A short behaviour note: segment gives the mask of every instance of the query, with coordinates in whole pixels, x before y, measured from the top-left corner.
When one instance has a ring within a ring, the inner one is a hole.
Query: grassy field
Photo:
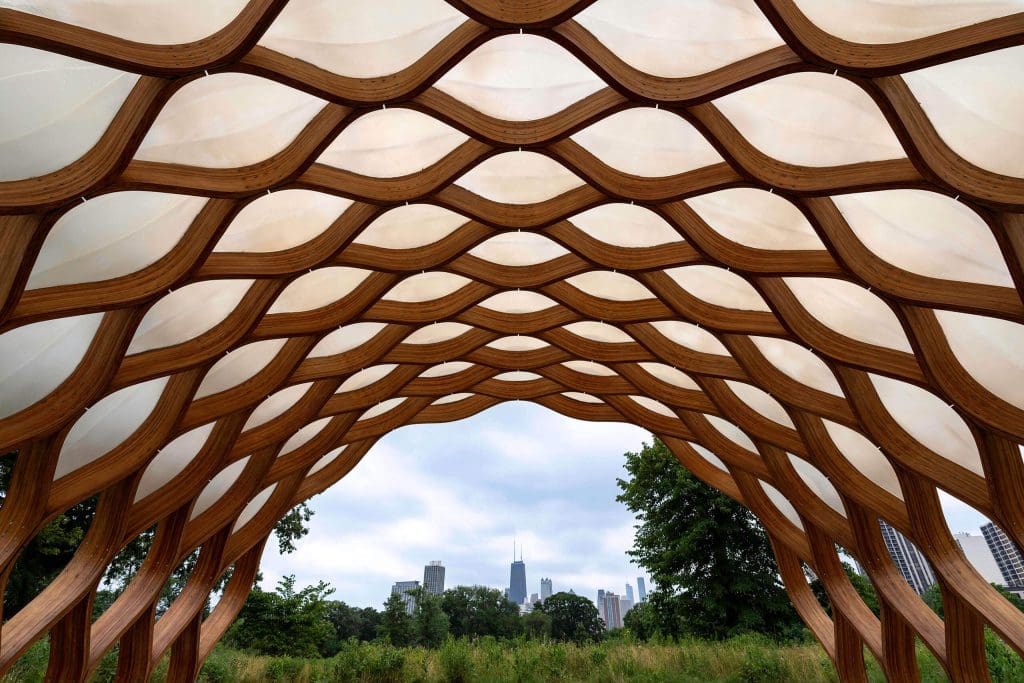
[[[814,683],[837,681],[826,655],[817,644],[781,646],[759,638],[744,637],[722,642],[684,641],[680,643],[635,643],[625,639],[583,646],[522,640],[498,642],[488,638],[473,642],[450,640],[440,649],[396,648],[381,644],[352,644],[330,659],[308,659],[256,656],[218,646],[207,660],[199,680],[211,683],[281,681],[292,683],[340,682],[377,683],[527,683],[549,681],[668,683]],[[35,646],[5,681],[41,681],[46,661],[45,644]],[[924,682],[947,681],[933,657],[922,649],[918,652]],[[111,656],[93,679],[97,681],[112,680],[116,662]],[[886,680],[870,657],[868,663],[871,682]],[[164,681],[166,662],[161,662],[153,680]]]

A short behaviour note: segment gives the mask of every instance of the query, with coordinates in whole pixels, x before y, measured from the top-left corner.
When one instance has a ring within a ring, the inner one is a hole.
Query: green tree
[[[604,634],[604,625],[593,602],[584,597],[560,591],[547,598],[539,609],[551,619],[550,633],[552,638],[563,641],[572,641],[580,643],[592,640],[600,640]]]
[[[843,562],[842,567],[853,587],[869,609],[877,616],[881,613],[876,592],[872,583],[865,577],[857,573],[849,563]],[[813,592],[828,614],[832,614],[830,602],[823,583],[819,578],[815,578],[810,585]]]
[[[523,630],[528,637],[537,640],[545,640],[551,636],[552,620],[550,616],[543,612],[538,603],[531,612],[522,617]]]
[[[334,629],[338,640],[343,641],[354,638],[365,642],[372,641],[376,636],[381,617],[380,612],[371,607],[362,608],[352,607],[341,601],[327,601],[326,606],[326,617],[331,623]]]
[[[408,614],[405,601],[398,593],[392,593],[385,603],[380,628],[380,635],[388,640],[393,645],[397,647],[405,647],[413,644],[413,630],[412,617]]]
[[[326,597],[335,591],[324,581],[296,592],[295,576],[288,576],[281,579],[275,592],[265,592],[257,587],[250,594],[238,617],[228,633],[227,640],[237,647],[266,655],[281,656],[315,657],[321,654],[320,647],[331,635],[333,628],[326,616]]]
[[[439,596],[429,593],[423,589],[418,589],[415,593],[416,604],[413,617],[413,631],[415,642],[426,647],[435,648],[440,646],[448,636],[449,630],[449,618],[442,608],[442,600]]]
[[[623,618],[624,627],[630,631],[637,639],[645,641],[651,639],[658,631],[657,617],[652,606],[649,602],[642,602],[633,606],[626,614]]]
[[[649,571],[659,589],[648,597],[662,634],[675,636],[686,634],[717,639],[751,631],[782,637],[800,630],[801,624],[780,581],[767,535],[749,510],[703,482],[682,466],[659,439],[635,453],[625,453],[628,480],[617,480],[622,493],[616,498],[637,516],[639,522],[630,556]]]
[[[442,597],[442,608],[449,618],[451,634],[456,637],[473,637],[492,636],[498,638],[512,638],[519,632],[520,626],[519,611],[517,606],[507,600],[500,591],[482,586],[458,586],[446,591]]]

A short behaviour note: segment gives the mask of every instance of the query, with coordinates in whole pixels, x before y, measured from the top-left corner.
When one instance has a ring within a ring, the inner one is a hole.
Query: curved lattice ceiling
[[[99,493],[97,518],[70,568],[0,631],[0,669],[49,631],[54,680],[78,680],[118,641],[123,678],[137,681],[171,647],[173,675],[188,680],[245,599],[269,528],[281,513],[345,475],[379,436],[406,423],[456,420],[508,399],[531,400],[575,418],[630,421],[660,434],[686,466],[751,508],[767,525],[792,600],[847,680],[862,680],[865,644],[895,681],[916,678],[915,634],[957,680],[984,681],[983,624],[1024,652],[1024,620],[966,562],[943,523],[937,487],[956,495],[1024,542],[1024,303],[1024,3],[1017,1],[671,0],[378,0],[354,3],[305,0],[5,0],[0,12],[0,447],[20,451],[10,496],[0,513],[0,558],[8,567],[48,518]],[[947,601],[943,624],[896,573],[878,534],[882,518],[913,539],[935,566]],[[129,590],[90,628],[88,602],[107,564],[128,539],[157,524],[157,543]],[[189,588],[154,625],[152,606],[168,572],[197,546],[203,554]],[[865,566],[881,596],[881,622],[855,597],[838,565],[837,542]],[[808,591],[801,562],[822,576],[835,609],[830,620]],[[212,616],[202,621],[203,597],[229,566],[235,576]]]

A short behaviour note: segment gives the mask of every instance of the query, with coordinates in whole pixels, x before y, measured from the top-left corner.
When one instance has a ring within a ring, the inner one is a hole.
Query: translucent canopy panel
[[[973,315],[937,309],[935,313],[946,339],[958,362],[983,386],[997,396],[1019,408],[1024,409],[1024,354],[1020,353],[1024,346],[1024,325],[986,316]]]
[[[309,190],[290,189],[261,196],[245,206],[234,219],[215,247],[215,251],[228,252],[253,252],[258,253],[280,251],[301,245],[324,233],[352,204],[351,200]]]
[[[420,171],[443,158],[468,139],[467,135],[421,112],[403,108],[391,108],[368,112],[349,125],[318,158],[319,163],[373,177],[396,177]]]
[[[601,205],[572,216],[569,221],[589,236],[614,246],[632,248],[651,247],[683,241],[683,236],[665,220],[649,209],[635,204],[612,203]]]
[[[640,367],[659,380],[678,387],[693,390],[700,390],[700,388],[690,376],[679,370],[663,363],[645,362],[640,362]]]
[[[752,336],[751,341],[772,365],[791,378],[815,389],[841,397],[843,393],[834,375],[826,363],[811,351],[789,340],[759,336]]]
[[[715,101],[715,105],[748,141],[764,153],[781,161],[805,166],[820,167],[901,158],[906,155],[878,107],[863,90],[844,78],[821,73],[803,72],[778,77],[725,96]]]
[[[369,275],[369,271],[347,267],[329,267],[315,270],[301,276],[290,284],[278,297],[268,311],[268,313],[289,313],[307,311],[322,307],[337,301],[354,291]]]
[[[716,231],[732,241],[755,248],[782,250],[822,250],[824,246],[803,213],[793,204],[780,196],[754,188],[732,188],[709,193],[688,199],[686,203],[707,223]]]
[[[494,295],[483,301],[479,305],[484,308],[504,313],[517,314],[535,313],[558,305],[554,300],[542,294],[528,290],[505,291]]]
[[[427,344],[435,344],[453,339],[472,329],[472,327],[463,323],[447,322],[441,322],[417,330],[403,340],[403,343],[420,345]]]
[[[826,476],[819,470],[802,458],[789,454],[790,463],[807,486],[832,509],[845,516],[845,509],[838,491]]]
[[[664,404],[647,396],[631,395],[629,398],[643,408],[662,416],[672,418],[677,417],[674,411]]]
[[[196,499],[190,515],[190,520],[198,516],[220,501],[228,490],[237,480],[243,471],[251,456],[246,456],[232,463],[219,472],[207,485]]]
[[[281,415],[295,405],[311,388],[312,382],[291,386],[276,392],[263,401],[254,409],[243,427],[243,431],[258,427]]]
[[[247,503],[238,517],[231,531],[236,532],[252,520],[269,501],[277,485],[276,483],[263,489],[257,494]]]
[[[537,265],[566,255],[570,252],[559,244],[548,238],[537,233],[515,231],[517,232],[505,232],[490,238],[467,253],[498,265],[519,267]]]
[[[315,421],[303,427],[285,442],[278,454],[279,457],[289,454],[305,445],[318,435],[326,428],[333,418],[331,417],[326,417]]]
[[[264,78],[238,73],[219,73],[195,80],[185,85],[173,95],[149,130],[135,156],[140,160],[219,168],[233,168],[257,163],[283,150],[326,104],[324,100]]]
[[[612,376],[617,374],[614,370],[602,364],[591,361],[581,361],[575,360],[562,363],[563,366],[575,371],[597,376]]]
[[[322,338],[310,352],[309,357],[330,356],[359,348],[375,337],[386,327],[386,323],[372,322],[361,322],[341,327]]]
[[[725,347],[714,335],[694,324],[682,321],[671,320],[653,322],[652,326],[669,340],[681,346],[704,353],[722,355],[729,355],[729,351]]]
[[[520,204],[536,203],[552,198],[583,185],[583,180],[553,159],[535,152],[518,151],[500,154],[489,158],[458,179],[456,184],[486,199],[501,203]]]
[[[549,346],[549,344],[543,340],[530,336],[520,335],[503,337],[488,343],[487,347],[503,351],[518,352],[535,350]]]
[[[569,284],[590,295],[610,301],[634,301],[655,298],[653,293],[645,286],[631,277],[620,273],[608,271],[591,271],[566,279]]]
[[[399,397],[386,400],[372,407],[363,413],[359,418],[360,421],[367,420],[383,415],[396,408],[407,400],[404,398]]]
[[[443,377],[458,373],[474,367],[474,364],[462,361],[455,361],[453,362],[447,362],[434,366],[423,371],[419,376],[425,378]]]
[[[641,3],[624,0],[599,0],[578,15],[575,19],[619,57],[637,69],[660,77],[679,78],[706,73],[784,44],[768,21],[751,0],[699,0],[687,4],[687,12],[681,12],[673,0],[657,0]]]
[[[470,282],[468,278],[450,273],[435,271],[411,276],[396,285],[384,295],[382,299],[406,303],[416,303],[429,301],[441,298],[457,291]]]
[[[722,158],[710,143],[686,120],[667,110],[651,108],[634,108],[611,115],[575,134],[572,138],[604,163],[623,172],[643,176],[669,176],[722,162]]]
[[[565,326],[566,330],[576,335],[592,341],[610,343],[626,343],[634,341],[627,333],[616,327],[607,323],[595,321],[583,321]]]
[[[604,87],[604,83],[578,59],[557,44],[539,36],[528,34],[512,34],[495,38],[480,46],[451,69],[435,84],[436,88],[486,115],[510,121],[522,121],[540,119],[558,112]]]
[[[136,84],[139,76],[64,56],[18,45],[0,44],[0,100],[5,104],[0,109],[0,182],[36,177],[56,171],[80,158],[98,142]]]
[[[361,389],[376,383],[390,374],[399,367],[395,364],[384,364],[371,367],[360,371],[345,380],[338,389],[336,393],[342,393]]]
[[[756,453],[757,449],[755,444],[747,434],[734,424],[715,415],[704,415],[704,418],[710,423],[712,427],[726,438],[742,448],[752,452]]]
[[[521,382],[532,381],[542,379],[542,377],[535,373],[524,371],[512,371],[510,372],[500,373],[494,377],[495,380],[509,382]]]
[[[694,265],[665,271],[677,284],[691,294],[710,303],[720,306],[744,310],[769,311],[770,309],[752,285],[740,276],[725,269],[712,266]]]
[[[260,40],[261,45],[334,73],[359,78],[373,78],[395,73],[413,64],[462,23],[466,18],[450,5],[442,0],[363,0],[352,2],[336,2],[332,0],[291,0]]]
[[[272,339],[251,343],[234,350],[218,360],[205,376],[196,392],[195,398],[199,399],[235,387],[252,378],[270,364],[286,343],[286,339]]]
[[[834,422],[822,420],[832,442],[845,458],[870,481],[876,484],[894,496],[902,500],[903,496],[897,475],[892,465],[877,445],[858,432]]]
[[[803,523],[799,516],[798,512],[786,496],[776,488],[763,481],[759,481],[760,485],[770,501],[789,521],[800,529],[804,528]]]
[[[139,325],[128,349],[129,354],[138,353],[181,343],[199,336],[215,327],[234,311],[251,286],[254,280],[210,280],[192,284],[164,296],[149,309]]]
[[[158,490],[186,469],[206,443],[216,423],[209,423],[182,434],[166,445],[149,463],[143,472],[135,492],[135,501],[141,500]]]
[[[246,5],[246,0],[219,0],[215,3],[204,0],[4,0],[3,6],[136,42],[163,45],[181,44],[197,41],[219,31],[232,21]]]
[[[796,427],[782,405],[774,398],[764,390],[746,383],[726,379],[726,384],[739,399],[749,407],[767,419],[791,428]]]
[[[329,452],[319,459],[313,467],[308,471],[307,476],[310,476],[323,469],[336,460],[345,450],[346,445]]]
[[[410,204],[393,208],[378,217],[356,236],[355,243],[390,249],[406,249],[419,247],[436,242],[446,237],[467,222],[467,218],[445,208],[428,204]]]
[[[74,208],[59,219],[50,231],[34,263],[27,285],[28,289],[84,283],[110,279],[133,273],[151,265],[170,252],[183,236],[206,203],[204,198],[162,193],[127,191],[103,195]]]
[[[1017,46],[927,68],[904,75],[905,80],[944,142],[958,154],[975,165],[993,172],[1020,178],[1024,176],[1024,88],[1019,76],[1024,66],[1024,46]]]

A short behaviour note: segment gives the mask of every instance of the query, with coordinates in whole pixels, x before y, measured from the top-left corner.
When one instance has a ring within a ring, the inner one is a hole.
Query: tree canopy
[[[648,594],[659,632],[676,637],[685,634],[716,639],[751,631],[782,637],[803,629],[779,578],[768,537],[751,511],[702,481],[681,465],[662,442],[656,439],[638,452],[625,453],[628,478],[617,480],[621,494],[616,498],[637,516],[638,522],[631,556],[649,572],[658,590]]]
[[[501,591],[483,586],[457,586],[444,592],[442,599],[442,608],[449,617],[451,634],[456,637],[493,636],[497,638],[513,637],[519,632],[520,624],[518,607],[505,598]]]
[[[326,616],[327,611],[325,598],[335,590],[324,582],[295,591],[295,576],[288,576],[281,579],[274,593],[263,591],[258,586],[253,589],[227,636],[228,642],[241,648],[254,650],[262,654],[312,657],[324,654],[320,649],[331,637],[331,625]]]
[[[580,643],[590,640],[600,640],[604,634],[604,625],[593,602],[587,598],[566,592],[560,592],[552,595],[535,608],[550,618],[550,634],[553,639]]]

